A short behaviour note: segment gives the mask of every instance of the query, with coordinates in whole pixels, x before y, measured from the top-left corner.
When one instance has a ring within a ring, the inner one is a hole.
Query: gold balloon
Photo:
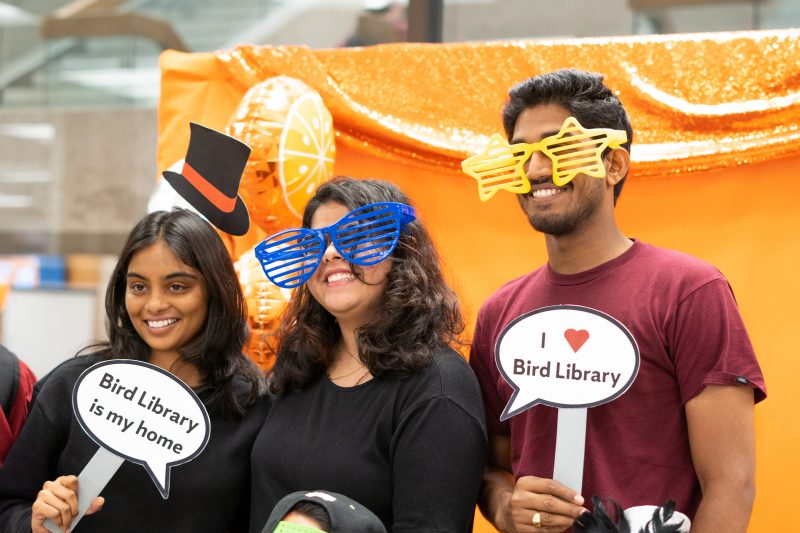
[[[271,336],[278,326],[280,319],[280,315],[287,303],[285,297],[281,294],[280,289],[268,281],[264,280],[251,283],[243,287],[248,309],[248,323],[250,330],[250,337],[245,350],[249,357],[255,361],[263,370],[268,370],[274,362],[275,356]]]
[[[252,248],[246,252],[235,262],[235,266],[247,305],[250,336],[244,348],[246,354],[252,359],[264,370],[268,370],[273,364],[275,355],[270,342],[270,336],[279,323],[281,314],[287,305],[290,294],[289,290],[283,290],[266,279]]]
[[[318,186],[331,177],[336,152],[332,118],[320,95],[300,80],[286,76],[277,76],[253,86],[242,99],[226,129],[227,133],[249,145],[252,151],[240,184],[240,193],[248,208],[251,219],[268,234],[293,226],[299,225],[304,207]]]

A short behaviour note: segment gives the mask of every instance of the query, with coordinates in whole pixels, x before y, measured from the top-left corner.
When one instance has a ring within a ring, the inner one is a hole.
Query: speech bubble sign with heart
[[[639,350],[634,338],[625,326],[611,316],[591,308],[572,305],[560,305],[541,308],[518,317],[506,326],[497,341],[495,355],[497,366],[502,376],[515,390],[501,416],[504,420],[538,404],[560,407],[592,407],[614,400],[625,392],[634,381],[639,369]]]

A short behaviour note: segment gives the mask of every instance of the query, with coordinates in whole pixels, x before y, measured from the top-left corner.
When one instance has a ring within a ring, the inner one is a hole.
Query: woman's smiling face
[[[127,270],[125,304],[130,319],[136,331],[151,349],[151,358],[177,358],[181,348],[194,338],[204,327],[208,310],[208,297],[204,278],[197,270],[182,262],[161,239],[154,243],[137,251],[132,257]]]
[[[307,283],[309,291],[317,301],[342,324],[355,329],[371,321],[385,291],[387,275],[391,268],[391,257],[372,266],[353,266],[343,258],[333,245],[329,244],[324,253],[320,264]],[[311,220],[311,227],[316,229],[333,225],[351,211],[345,206],[335,202],[327,202],[320,205],[315,211]],[[360,279],[354,275],[353,268],[357,269]]]

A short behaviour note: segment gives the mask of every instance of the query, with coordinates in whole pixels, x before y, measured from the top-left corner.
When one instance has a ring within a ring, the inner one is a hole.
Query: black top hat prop
[[[375,514],[361,504],[341,494],[328,491],[298,491],[283,497],[274,507],[261,533],[273,533],[278,524],[294,505],[301,501],[314,503],[323,507],[328,513],[331,523],[331,533],[386,533],[385,527]]]
[[[248,231],[250,222],[248,211],[243,201],[238,195],[239,183],[251,150],[247,145],[236,139],[196,123],[190,123],[190,141],[182,172],[163,171],[163,176],[175,190],[217,228],[232,235],[243,235]]]

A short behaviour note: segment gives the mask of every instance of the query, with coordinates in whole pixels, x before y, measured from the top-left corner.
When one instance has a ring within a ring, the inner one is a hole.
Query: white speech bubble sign
[[[500,418],[505,420],[537,404],[558,407],[557,428],[553,478],[574,490],[581,491],[585,450],[587,408],[615,400],[629,389],[638,374],[640,359],[638,345],[626,327],[611,316],[591,308],[572,305],[560,305],[541,308],[522,315],[508,324],[498,338],[495,351],[496,364],[502,376],[515,389]]]
[[[498,338],[495,353],[497,368],[514,391],[500,418],[505,420],[537,404],[559,407],[593,407],[613,400],[625,393],[634,381],[639,369],[639,349],[633,337],[625,326],[611,316],[591,308],[572,305],[560,305],[541,308],[522,315],[508,324]]]
[[[140,361],[119,359],[97,363],[82,373],[73,390],[73,409],[82,428],[100,446],[132,462],[142,465],[154,481],[163,498],[168,498],[171,467],[188,462],[201,453],[210,438],[210,420],[205,407],[191,388],[170,373],[154,365]]]
[[[99,495],[121,465],[126,460],[142,465],[148,473],[165,500],[169,495],[171,467],[190,461],[202,452],[210,437],[210,420],[204,405],[191,388],[170,373],[152,364],[134,360],[118,359],[101,362],[91,366],[80,375],[73,389],[72,402],[73,410],[83,430],[100,447],[79,475],[78,513],[71,522],[71,529],[75,529],[94,498]],[[56,533],[62,530],[49,518],[43,526]]]

